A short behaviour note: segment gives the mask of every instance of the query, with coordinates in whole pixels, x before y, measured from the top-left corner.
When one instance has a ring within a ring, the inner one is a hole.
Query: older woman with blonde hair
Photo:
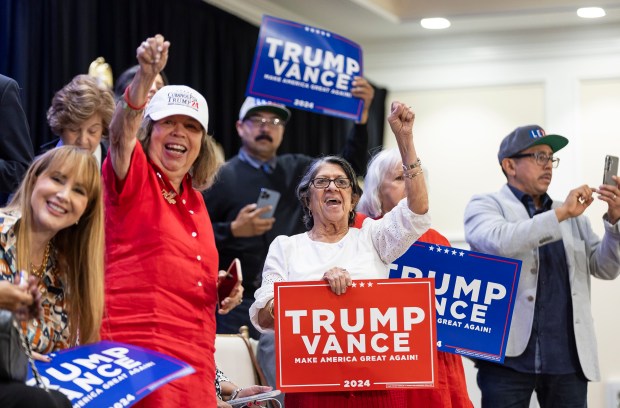
[[[95,156],[100,166],[107,154],[107,147],[101,138],[107,138],[109,131],[109,127],[115,107],[114,97],[111,91],[96,78],[88,75],[77,75],[67,84],[55,94],[47,113],[48,122],[53,133],[59,136],[60,142],[55,140],[42,146],[43,150],[59,145],[74,145],[86,149]]]
[[[74,146],[66,146],[48,151],[33,162],[11,202],[0,213],[2,224],[2,245],[5,255],[0,261],[3,265],[1,278],[13,281],[17,272],[23,270],[37,277],[42,295],[43,316],[36,321],[29,321],[28,334],[34,351],[42,354],[72,346],[98,341],[103,308],[103,214],[101,178],[94,158],[83,150]],[[15,255],[7,257],[10,252]]]

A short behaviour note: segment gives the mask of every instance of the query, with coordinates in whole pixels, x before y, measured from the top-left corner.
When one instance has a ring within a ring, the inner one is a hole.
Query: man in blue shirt
[[[477,381],[482,394],[482,408],[529,407],[531,396],[535,390],[541,407],[587,407],[587,382],[600,380],[596,341],[590,307],[590,275],[603,279],[615,279],[620,273],[620,202],[619,177],[614,178],[616,185],[603,185],[596,188],[583,185],[571,190],[564,202],[553,201],[547,193],[553,171],[559,164],[559,158],[552,155],[568,144],[568,139],[558,135],[547,135],[540,126],[530,125],[517,128],[502,140],[497,158],[508,182],[499,192],[473,197],[465,209],[465,237],[472,250],[523,260],[504,365],[477,360],[478,374]],[[594,234],[584,211],[594,200],[593,193],[608,204],[608,211],[603,217],[605,232],[602,241]]]

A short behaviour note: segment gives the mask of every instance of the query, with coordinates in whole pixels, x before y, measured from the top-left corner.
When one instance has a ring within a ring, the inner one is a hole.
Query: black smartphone
[[[604,175],[603,180],[603,184],[611,185],[615,186],[616,182],[612,178],[611,176],[616,176],[618,171],[618,167],[619,159],[617,156],[607,155],[605,159]]]
[[[267,211],[267,212],[260,215],[260,218],[269,218],[273,217],[276,208],[281,194],[277,191],[265,188],[261,188],[256,204],[257,204],[257,208],[262,208],[267,206],[271,206],[271,210]]]
[[[241,265],[239,259],[235,258],[231,263],[226,272],[226,275],[219,277],[218,284],[218,299],[220,303],[227,297],[229,297],[232,291],[237,283],[242,281],[242,276]]]

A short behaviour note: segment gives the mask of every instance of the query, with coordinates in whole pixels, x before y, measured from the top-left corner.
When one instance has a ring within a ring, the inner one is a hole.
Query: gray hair
[[[385,176],[393,167],[402,162],[402,158],[397,148],[394,148],[381,151],[374,156],[369,163],[366,175],[364,181],[364,192],[356,208],[357,211],[366,215],[372,218],[377,218],[383,215],[382,207],[379,195],[380,186]]]
[[[351,180],[352,196],[353,204],[362,194],[362,190],[357,182],[357,177],[351,165],[343,158],[336,156],[326,156],[314,160],[308,168],[297,187],[296,194],[301,203],[304,214],[303,219],[305,226],[309,231],[314,226],[314,222],[312,214],[309,208],[310,198],[310,186],[312,181],[323,165],[328,164],[334,164],[340,166],[345,173],[347,178]],[[353,209],[349,215],[349,226],[353,226],[355,219],[355,209]]]

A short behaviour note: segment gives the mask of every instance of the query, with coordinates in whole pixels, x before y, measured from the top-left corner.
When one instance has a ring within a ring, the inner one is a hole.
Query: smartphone
[[[277,396],[281,394],[281,390],[275,390],[267,392],[257,394],[250,396],[227,401],[232,407],[242,407],[249,403],[272,400]]]
[[[220,276],[218,284],[218,297],[220,304],[225,298],[229,297],[236,284],[239,282],[242,282],[242,276],[241,265],[239,259],[235,258],[231,263],[226,272],[226,276]]]
[[[603,180],[603,184],[611,185],[615,186],[616,182],[612,178],[611,176],[616,176],[618,171],[618,167],[619,159],[617,156],[607,155],[605,159],[604,176]]]
[[[268,206],[273,207],[268,211],[260,215],[260,218],[269,218],[273,217],[276,208],[281,194],[277,191],[265,188],[261,188],[256,204],[257,204],[257,208],[262,208]]]

